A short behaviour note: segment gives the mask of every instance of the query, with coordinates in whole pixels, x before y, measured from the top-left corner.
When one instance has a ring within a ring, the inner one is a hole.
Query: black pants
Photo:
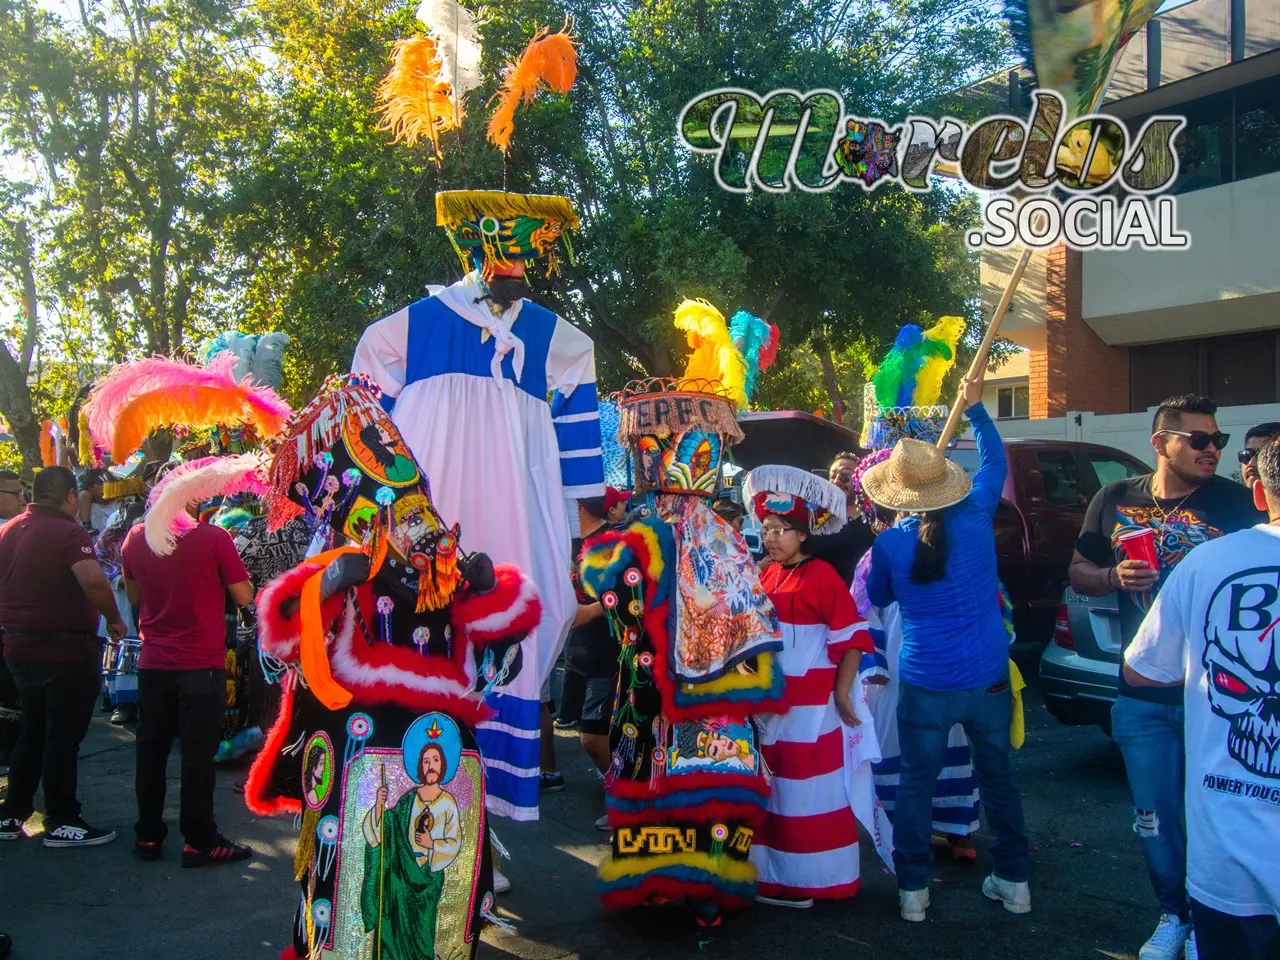
[[[1280,960],[1280,923],[1273,914],[1240,917],[1216,911],[1192,899],[1191,906],[1197,949],[1202,960]]]
[[[10,764],[7,796],[0,810],[0,818],[26,820],[34,811],[34,797],[38,786],[43,785],[46,830],[79,820],[81,807],[77,797],[78,750],[87,732],[101,687],[101,668],[98,662],[51,663],[38,661],[7,660],[22,706],[22,725]]]
[[[0,764],[7,765],[15,747],[21,726],[21,715],[20,702],[15,681],[4,660],[0,657]]]
[[[181,759],[180,830],[186,843],[196,849],[207,849],[219,839],[213,814],[216,777],[214,759],[218,748],[226,698],[226,674],[224,669],[185,670],[138,670],[139,714],[135,786],[140,816],[134,829],[139,842],[161,842],[168,833],[163,818],[165,803],[167,762],[175,735],[180,739]]]

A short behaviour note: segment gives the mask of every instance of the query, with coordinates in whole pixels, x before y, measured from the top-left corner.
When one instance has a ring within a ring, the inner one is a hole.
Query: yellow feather
[[[713,305],[706,301],[685,299],[675,310],[675,327],[686,334],[687,344],[693,351],[687,362],[684,379],[690,381],[706,380],[717,383],[741,410],[746,408],[747,400],[745,391],[746,365],[742,356],[733,344],[725,318]]]
[[[955,351],[959,340],[965,331],[966,322],[963,317],[948,316],[941,318],[931,327],[922,334],[925,339],[945,344],[949,350],[950,358],[931,356],[925,360],[917,374],[916,385],[912,397],[913,406],[927,407],[936,405],[940,398],[943,380],[955,362]]]
[[[459,127],[463,114],[460,102],[455,103],[452,86],[441,78],[443,66],[436,40],[425,35],[396,41],[392,55],[392,67],[377,89],[377,98],[382,119],[377,129],[394,133],[393,143],[402,140],[412,147],[421,139],[430,139],[436,154],[440,155],[439,134]]]

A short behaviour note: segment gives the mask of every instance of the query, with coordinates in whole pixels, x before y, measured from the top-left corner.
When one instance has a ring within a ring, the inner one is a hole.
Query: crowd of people
[[[503,923],[492,897],[510,890],[492,820],[523,817],[566,784],[556,765],[554,727],[573,730],[604,783],[605,806],[594,826],[610,836],[598,893],[610,909],[684,898],[704,928],[751,904],[796,910],[858,894],[862,836],[896,875],[902,920],[927,920],[936,839],[958,860],[975,860],[980,808],[994,837],[981,894],[1016,915],[1031,913],[1030,850],[1012,756],[1022,739],[1021,677],[1009,657],[1011,614],[997,571],[994,519],[1008,472],[1003,443],[982,402],[982,378],[964,379],[960,392],[980,460],[972,478],[932,442],[904,435],[872,452],[838,454],[825,477],[787,465],[759,465],[731,488],[721,484],[725,448],[741,438],[735,396],[691,365],[683,377],[622,392],[618,433],[634,489],[605,486],[593,372],[579,362],[576,388],[546,405],[541,378],[524,399],[505,389],[455,403],[519,405],[525,434],[559,438],[538,455],[543,471],[471,553],[460,548],[466,529],[438,508],[439,491],[462,500],[453,441],[436,434],[408,444],[399,427],[420,422],[411,373],[394,364],[394,323],[363,354],[398,374],[394,405],[366,371],[333,381],[301,413],[277,420],[280,439],[262,450],[190,460],[142,457],[123,493],[98,470],[49,466],[35,473],[28,505],[18,475],[0,472],[0,609],[5,669],[0,678],[0,746],[9,765],[0,840],[23,839],[43,790],[43,846],[66,849],[110,843],[117,834],[84,818],[77,791],[77,757],[95,708],[123,671],[102,646],[136,644],[136,729],[134,856],[149,862],[164,858],[167,765],[175,738],[182,752],[178,825],[184,868],[236,863],[254,852],[220,832],[214,810],[217,759],[258,752],[242,792],[251,811],[297,815],[300,900],[288,956],[369,951],[416,960],[473,949],[482,922]],[[1068,575],[1081,594],[1118,594],[1125,657],[1112,724],[1133,792],[1134,828],[1162,914],[1140,960],[1276,960],[1280,879],[1270,855],[1280,762],[1276,701],[1280,611],[1280,423],[1259,424],[1243,441],[1241,484],[1217,475],[1227,443],[1208,398],[1176,397],[1159,406],[1151,429],[1155,472],[1105,485],[1088,509]],[[549,529],[543,484],[576,507],[561,564],[525,541],[532,577],[504,551],[517,533]],[[470,381],[509,378],[510,327],[467,327],[494,355],[460,359]],[[554,704],[549,677],[562,647],[564,683]],[[536,641],[550,616],[562,619],[547,653]],[[753,557],[742,532],[749,521],[764,550]]]

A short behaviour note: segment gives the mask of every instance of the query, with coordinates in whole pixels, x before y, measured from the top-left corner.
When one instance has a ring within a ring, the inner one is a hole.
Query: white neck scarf
[[[437,296],[448,307],[460,316],[495,338],[495,352],[491,362],[491,372],[494,379],[503,380],[502,361],[508,353],[512,353],[513,366],[516,382],[522,378],[525,354],[525,345],[521,339],[512,333],[512,328],[518,317],[524,300],[519,300],[497,317],[489,308],[489,302],[483,299],[485,292],[480,283],[478,272],[473,271],[461,280],[440,291]]]

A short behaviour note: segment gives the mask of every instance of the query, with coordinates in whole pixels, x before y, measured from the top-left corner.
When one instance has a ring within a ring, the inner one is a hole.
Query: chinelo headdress
[[[197,525],[187,511],[191,505],[243,493],[264,494],[269,491],[266,476],[267,463],[259,451],[238,456],[211,457],[182,464],[169,471],[153,488],[148,498],[148,510],[145,521],[145,536],[152,551],[158,556],[166,556],[174,551],[178,539]]]
[[[465,271],[479,267],[485,280],[490,278],[496,265],[508,265],[515,260],[546,259],[548,275],[559,270],[555,244],[563,237],[568,255],[573,257],[566,230],[579,228],[580,223],[570,201],[560,196],[465,190],[439,192],[436,196],[437,224],[445,229]]]
[[[708,497],[715,495],[726,448],[744,439],[736,415],[746,401],[744,388],[747,366],[740,352],[735,349],[723,316],[707,301],[684,300],[675,311],[675,327],[685,333],[692,351],[682,378],[652,378],[630,382],[619,395],[618,442],[632,451],[636,492],[691,494]]]
[[[750,470],[743,488],[743,498],[761,521],[768,515],[777,515],[806,532],[821,535],[838,533],[846,523],[846,496],[839,487],[827,480],[800,468],[781,465],[766,465]]]
[[[913,324],[902,326],[893,346],[866,387],[861,446],[874,449],[887,448],[904,436],[928,442],[937,442],[950,410],[945,404],[939,404],[943,379],[955,362],[957,344],[965,329],[965,320],[960,317],[943,317],[926,331]]]
[[[266,497],[270,528],[275,529],[302,514],[315,526],[327,524],[340,536],[359,544],[373,559],[374,575],[386,564],[405,593],[416,598],[418,612],[440,609],[448,604],[462,578],[457,565],[459,527],[447,527],[432,504],[429,485],[392,420],[380,405],[380,389],[363,375],[330,376],[314,401],[292,419],[275,442]]]
[[[225,426],[252,427],[260,437],[271,436],[281,429],[292,411],[271,387],[256,385],[248,377],[238,381],[234,374],[237,358],[233,353],[223,351],[204,367],[162,357],[153,357],[118,365],[95,385],[83,407],[94,441],[109,451],[114,462],[123,464],[155,429],[180,426],[195,430]]]

